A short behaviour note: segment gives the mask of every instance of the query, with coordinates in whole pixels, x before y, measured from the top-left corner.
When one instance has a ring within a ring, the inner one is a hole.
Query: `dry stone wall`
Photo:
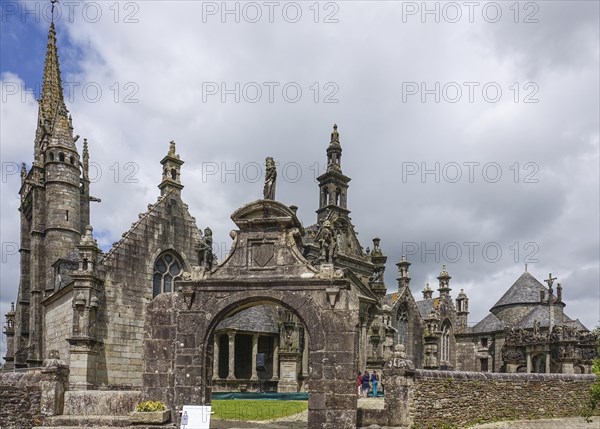
[[[6,372],[0,373],[0,428],[5,429],[22,429],[42,425],[45,418],[63,413],[64,397],[64,392],[68,382],[68,369],[62,365],[53,365],[40,369],[16,372]]]
[[[416,370],[410,396],[410,416],[416,428],[424,428],[461,427],[472,424],[504,420],[548,418],[581,416],[582,405],[587,403],[591,386],[595,379],[595,375],[537,374],[517,374]]]

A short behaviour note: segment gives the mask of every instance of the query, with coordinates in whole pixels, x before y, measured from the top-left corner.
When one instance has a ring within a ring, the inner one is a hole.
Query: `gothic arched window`
[[[450,322],[447,320],[445,320],[442,326],[441,347],[441,357],[440,361],[446,363],[450,362],[450,348],[451,332],[452,328]]]
[[[174,288],[174,283],[176,279],[179,279],[182,273],[182,264],[178,258],[174,254],[167,252],[159,256],[155,262],[154,266],[153,283],[153,298],[162,293],[172,292]]]
[[[408,345],[408,311],[406,306],[402,306],[398,311],[397,315],[398,323],[398,344],[403,344],[406,348]]]

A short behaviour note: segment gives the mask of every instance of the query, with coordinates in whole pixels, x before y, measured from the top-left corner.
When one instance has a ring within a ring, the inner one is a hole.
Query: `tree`
[[[591,417],[594,413],[600,403],[600,358],[596,358],[593,362],[592,371],[597,377],[590,391],[590,396],[588,404],[584,409],[583,416],[589,424],[591,421]],[[599,325],[592,331],[596,339],[598,345],[598,351],[600,355],[600,325]]]

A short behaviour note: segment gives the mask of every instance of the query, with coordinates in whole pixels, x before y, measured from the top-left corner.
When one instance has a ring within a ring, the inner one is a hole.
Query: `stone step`
[[[48,417],[48,426],[55,427],[79,427],[77,428],[86,427],[127,427],[131,425],[131,418],[127,416],[88,415],[79,416],[69,415],[59,415],[59,416]]]
[[[99,390],[84,390],[80,391],[69,391],[65,392],[64,403],[64,415],[81,416],[89,415],[96,416],[128,416],[135,408],[141,397],[141,391],[113,391],[107,390],[103,391]]]
[[[142,425],[126,426],[122,429],[178,429],[174,424],[167,424],[169,425],[157,426],[148,426]],[[82,429],[82,426],[38,426],[31,429]],[[88,428],[93,429],[113,429],[113,426],[88,426]]]
[[[159,426],[146,426],[142,425],[142,426],[137,425],[133,426],[127,426],[122,429],[177,429],[176,425],[170,424],[169,425]],[[31,429],[82,429],[82,426],[38,426]],[[90,426],[87,428],[94,429],[113,429],[113,426]]]

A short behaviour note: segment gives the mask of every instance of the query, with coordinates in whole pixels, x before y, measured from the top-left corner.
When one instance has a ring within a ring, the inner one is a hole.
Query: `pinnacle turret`
[[[169,192],[173,192],[178,195],[183,187],[180,180],[181,165],[184,163],[176,152],[176,145],[174,141],[171,140],[168,153],[161,161],[163,168],[162,181],[159,186],[162,196]]]
[[[331,134],[331,139],[326,151],[327,157],[327,167],[325,173],[318,177],[320,191],[318,215],[318,221],[321,222],[333,211],[343,216],[347,216],[350,212],[347,208],[347,194],[349,178],[342,173],[341,164],[341,157],[342,151],[337,124],[334,124]]]

